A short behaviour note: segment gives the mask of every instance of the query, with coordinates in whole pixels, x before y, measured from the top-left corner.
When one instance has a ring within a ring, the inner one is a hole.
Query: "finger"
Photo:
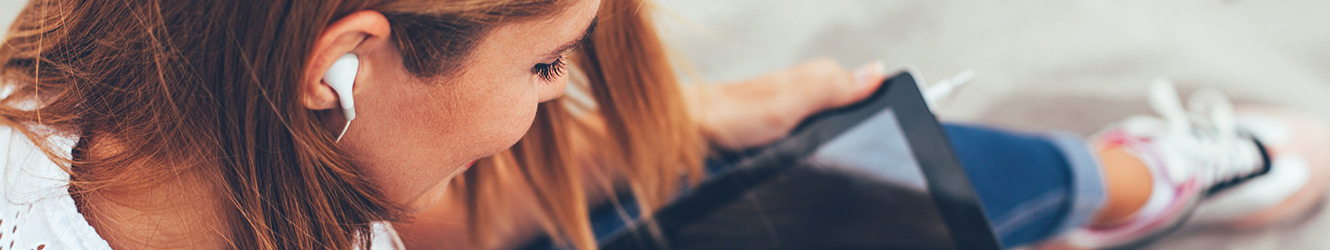
[[[870,96],[880,87],[882,83],[887,77],[885,65],[882,61],[875,61],[861,66],[851,71],[854,80],[853,85],[849,88],[849,92],[847,96],[841,100],[839,105],[846,105],[860,101]]]
[[[886,76],[886,72],[885,64],[881,61],[874,61],[861,66],[853,70],[853,75],[857,86],[862,86],[868,84],[880,83]]]

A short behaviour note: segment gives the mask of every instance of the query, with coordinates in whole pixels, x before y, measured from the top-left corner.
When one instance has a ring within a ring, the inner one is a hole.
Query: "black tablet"
[[[952,149],[938,121],[928,108],[913,77],[906,72],[887,80],[874,96],[854,105],[817,114],[804,121],[788,138],[761,149],[722,171],[656,212],[648,223],[638,222],[601,241],[602,249],[998,249],[1000,245],[987,220],[976,194]]]

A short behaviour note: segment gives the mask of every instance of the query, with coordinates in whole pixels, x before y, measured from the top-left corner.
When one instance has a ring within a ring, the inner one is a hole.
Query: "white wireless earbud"
[[[342,131],[337,137],[337,142],[344,136],[352,120],[354,120],[356,115],[354,107],[353,86],[358,73],[359,65],[358,55],[347,53],[336,60],[331,66],[324,76],[324,80],[334,91],[338,95],[347,123]]]

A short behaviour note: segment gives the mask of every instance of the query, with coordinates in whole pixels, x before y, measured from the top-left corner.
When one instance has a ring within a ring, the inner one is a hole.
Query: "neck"
[[[93,228],[115,249],[223,249],[229,246],[231,213],[222,198],[224,191],[202,173],[199,167],[179,171],[164,180],[153,180],[148,184],[141,187],[127,188],[112,186],[75,195],[79,209]],[[104,147],[91,146],[86,152],[88,156],[112,152]],[[163,164],[158,166],[148,166],[148,169],[168,169],[177,167]]]

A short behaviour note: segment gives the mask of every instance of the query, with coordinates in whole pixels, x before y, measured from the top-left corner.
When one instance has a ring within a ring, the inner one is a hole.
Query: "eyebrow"
[[[546,56],[552,57],[557,56],[564,53],[582,46],[589,42],[596,29],[598,25],[598,17],[592,19],[592,21],[584,32],[579,39],[572,41],[566,43]]]

